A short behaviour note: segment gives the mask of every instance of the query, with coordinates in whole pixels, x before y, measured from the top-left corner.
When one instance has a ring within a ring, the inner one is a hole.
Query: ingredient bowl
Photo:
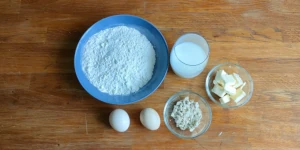
[[[205,133],[208,129],[211,123],[212,119],[212,112],[210,106],[206,100],[203,97],[196,93],[191,91],[180,91],[169,98],[165,105],[163,114],[164,118],[164,121],[168,129],[175,135],[181,138],[188,139],[195,138]],[[202,118],[199,125],[191,132],[187,129],[186,130],[182,130],[178,127],[176,127],[176,125],[175,120],[171,116],[174,106],[178,101],[183,100],[183,99],[188,96],[190,100],[194,100],[194,102],[198,102],[199,103],[199,107],[202,113]]]
[[[215,103],[222,107],[227,108],[236,108],[245,105],[250,99],[252,95],[253,91],[253,81],[250,75],[245,69],[238,65],[233,63],[227,62],[228,63],[223,63],[216,66],[211,69],[206,78],[206,82],[205,85],[206,91],[210,99]],[[223,70],[229,74],[236,73],[240,76],[244,83],[245,81],[246,83],[246,84],[243,88],[243,90],[246,94],[246,96],[241,99],[238,103],[236,103],[232,100],[230,100],[230,102],[224,104],[220,103],[219,99],[220,97],[216,95],[216,94],[212,92],[212,88],[214,87],[213,81],[215,78],[216,74],[218,70]]]
[[[94,97],[99,100],[106,103],[113,104],[120,104],[118,105],[130,104],[141,100],[145,98],[154,92],[160,85],[164,79],[167,73],[169,60],[168,55],[168,48],[165,39],[159,30],[152,24],[146,20],[136,16],[128,15],[115,15],[103,19],[99,21],[94,24],[84,33],[79,42],[77,46],[74,58],[74,62],[75,70],[77,77],[80,83],[87,92]],[[100,91],[89,82],[82,69],[82,65],[81,60],[84,47],[89,38],[100,31],[109,28],[115,27],[118,26],[125,26],[133,28],[137,30],[142,34],[146,36],[153,46],[155,51],[156,59],[153,71],[152,77],[144,87],[140,88],[137,92],[127,95],[110,95],[106,93]]]

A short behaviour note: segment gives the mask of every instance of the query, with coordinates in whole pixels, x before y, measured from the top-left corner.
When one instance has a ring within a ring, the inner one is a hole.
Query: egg
[[[144,127],[145,127],[150,130],[157,130],[160,126],[160,119],[159,115],[154,109],[150,108],[145,108],[145,109],[141,111],[140,116],[140,120]]]
[[[109,122],[113,129],[119,132],[125,132],[129,127],[130,123],[130,119],[128,114],[125,110],[121,109],[116,109],[110,113],[109,118]]]

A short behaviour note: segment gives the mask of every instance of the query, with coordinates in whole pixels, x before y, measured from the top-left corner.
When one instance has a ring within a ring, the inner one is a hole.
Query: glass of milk
[[[186,33],[178,38],[173,47],[171,51],[170,58],[170,63],[173,70],[175,74],[183,78],[191,78],[195,77],[201,73],[204,69],[208,61],[210,50],[209,46],[207,42],[201,35],[194,33]]]

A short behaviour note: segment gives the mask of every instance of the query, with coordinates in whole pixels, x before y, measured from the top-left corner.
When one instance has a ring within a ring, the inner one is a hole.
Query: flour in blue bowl
[[[124,26],[116,26],[118,27],[109,28],[101,31],[95,34],[89,39],[84,47],[81,63],[83,71],[86,76],[92,85],[96,87],[99,91],[113,95],[127,95],[136,92],[141,88],[148,83],[152,76],[155,63],[155,52],[153,46],[147,38],[136,29]]]

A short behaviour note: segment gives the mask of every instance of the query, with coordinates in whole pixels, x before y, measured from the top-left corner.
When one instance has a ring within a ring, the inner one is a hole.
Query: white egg
[[[157,130],[160,126],[160,119],[159,115],[154,109],[150,108],[145,108],[145,109],[141,111],[140,116],[140,120],[141,122],[147,129],[152,130]]]
[[[126,111],[125,111],[122,109],[116,109],[110,113],[109,120],[110,124],[114,130],[118,131],[119,132],[124,132],[128,129],[130,124],[130,120],[129,116]]]

